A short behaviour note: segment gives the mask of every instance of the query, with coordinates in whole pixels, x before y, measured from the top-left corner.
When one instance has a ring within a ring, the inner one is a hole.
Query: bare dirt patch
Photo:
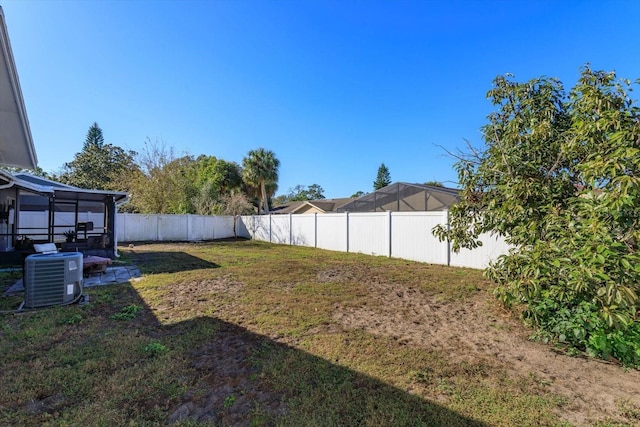
[[[206,345],[193,351],[193,366],[205,380],[207,389],[192,390],[185,395],[183,403],[168,417],[168,423],[174,423],[188,420],[207,424],[237,426],[249,426],[251,419],[259,419],[265,425],[283,412],[282,396],[272,390],[260,380],[256,366],[251,363],[253,354],[258,351],[264,340],[248,334],[241,334],[236,328],[222,327],[217,332],[217,339]]]
[[[442,302],[418,289],[410,288],[393,284],[372,283],[369,287],[369,298],[375,303],[362,307],[343,307],[334,312],[334,318],[347,329],[359,328],[371,333],[392,337],[408,345],[440,349],[454,358],[473,363],[479,359],[488,360],[516,375],[526,376],[535,378],[552,392],[566,397],[568,404],[563,407],[562,418],[573,424],[581,425],[605,418],[620,419],[620,408],[625,402],[635,408],[640,408],[640,372],[626,370],[621,366],[592,359],[568,356],[554,351],[552,347],[528,339],[527,332],[518,321],[499,311],[486,293],[480,292],[473,299],[462,302]]]
[[[228,276],[220,276],[204,280],[192,281],[185,281],[173,284],[165,290],[162,296],[162,301],[156,305],[154,309],[159,319],[169,319],[165,313],[171,313],[182,312],[190,316],[208,314],[217,310],[224,306],[226,309],[230,309],[234,304],[234,300],[238,295],[242,289],[243,285],[230,279]]]

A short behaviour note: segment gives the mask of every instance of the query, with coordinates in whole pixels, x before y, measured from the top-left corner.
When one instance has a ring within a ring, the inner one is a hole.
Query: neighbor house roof
[[[448,209],[450,205],[456,203],[460,200],[459,195],[459,190],[457,189],[421,184],[416,184],[401,182],[396,182],[373,192],[362,196],[338,208],[337,212],[380,212],[389,211],[400,212],[423,211],[436,211]]]
[[[323,199],[304,201],[297,201],[291,202],[278,206],[271,210],[271,213],[276,214],[284,214],[323,213],[336,212],[339,207],[354,200],[354,198],[338,198],[336,199]]]
[[[37,158],[32,138],[29,124],[21,90],[2,8],[0,5],[0,166],[18,167],[29,169],[37,169]]]
[[[67,185],[36,176],[24,173],[11,173],[4,170],[0,170],[0,189],[9,188],[13,187],[44,195],[54,195],[57,199],[72,200],[101,201],[109,196],[113,196],[116,203],[122,203],[126,201],[128,196],[126,192],[119,192],[103,190],[96,190],[84,189]]]

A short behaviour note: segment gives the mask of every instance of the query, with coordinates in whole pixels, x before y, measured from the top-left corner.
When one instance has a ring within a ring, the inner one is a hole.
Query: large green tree
[[[309,186],[298,185],[292,189],[290,189],[289,194],[286,199],[289,201],[298,201],[315,200],[324,199],[324,189],[318,184],[313,184]]]
[[[212,156],[200,155],[195,159],[194,168],[195,175],[194,181],[197,192],[193,202],[196,213],[203,214],[210,214],[214,213],[220,201],[223,197],[241,189],[242,183],[241,171],[239,165],[234,162],[229,162]]]
[[[167,147],[162,143],[147,140],[143,149],[137,157],[139,170],[130,176],[130,210],[143,213],[162,213],[177,214],[194,212],[193,200],[198,191],[194,181],[196,176],[193,156],[186,155],[179,157],[175,154],[173,149]]]
[[[122,178],[137,168],[134,158],[137,154],[133,151],[127,151],[117,146],[105,143],[102,130],[96,122],[88,130],[81,152],[76,153],[72,161],[64,164],[61,174],[55,178],[63,183],[86,189],[113,190],[123,190],[124,183]]]
[[[259,205],[259,211],[266,213],[269,211],[269,196],[273,195],[277,189],[278,173],[280,162],[272,151],[261,148],[249,151],[242,163],[242,173],[243,179],[247,185],[259,191],[259,198],[261,203]]]
[[[387,166],[383,162],[379,167],[377,173],[376,179],[373,184],[374,191],[382,188],[390,184],[391,184],[391,178],[389,170]]]
[[[595,71],[586,66],[582,69],[578,84],[567,94],[558,79],[539,78],[523,83],[516,82],[512,76],[499,76],[487,96],[496,108],[483,130],[485,147],[459,154],[456,166],[461,187],[462,201],[451,208],[449,227],[437,227],[434,231],[439,237],[451,239],[454,249],[477,247],[480,233],[494,232],[502,235],[513,248],[489,267],[487,275],[498,283],[497,294],[506,305],[521,305],[524,318],[537,328],[539,337],[560,341],[603,357],[612,356],[636,366],[640,364],[640,325],[638,321],[640,281],[640,110],[629,94],[632,88],[629,81],[617,79],[613,72]]]

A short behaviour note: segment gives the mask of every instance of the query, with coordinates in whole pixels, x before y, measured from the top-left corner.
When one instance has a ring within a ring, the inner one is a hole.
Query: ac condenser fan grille
[[[67,304],[81,295],[83,258],[81,253],[59,253],[46,255],[32,255],[27,258],[25,264],[25,308],[31,308]]]
[[[27,307],[32,307],[64,304],[64,299],[65,289],[64,285],[65,279],[65,265],[64,260],[54,260],[57,262],[41,262],[33,265],[31,271],[26,274],[32,278],[29,286],[25,289],[26,295]]]

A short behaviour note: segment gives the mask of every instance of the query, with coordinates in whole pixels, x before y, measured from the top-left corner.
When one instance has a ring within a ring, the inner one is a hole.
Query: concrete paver
[[[127,266],[111,266],[106,268],[105,272],[92,274],[87,277],[84,277],[83,284],[84,288],[122,283],[134,280],[138,280],[141,276],[139,269],[135,266],[129,265]],[[10,287],[4,292],[3,296],[14,295],[18,293],[24,292],[23,280],[19,279],[15,284]]]

